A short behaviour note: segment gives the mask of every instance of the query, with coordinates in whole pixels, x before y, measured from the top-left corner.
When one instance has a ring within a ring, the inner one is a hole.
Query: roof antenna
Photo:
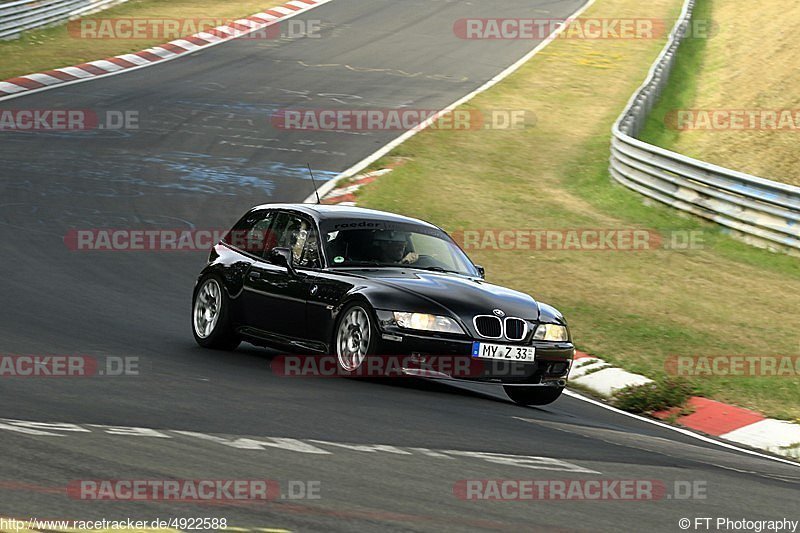
[[[318,191],[316,185],[314,175],[309,163],[307,163],[307,167],[311,176],[312,182],[317,200],[317,205],[321,204],[321,202]]]

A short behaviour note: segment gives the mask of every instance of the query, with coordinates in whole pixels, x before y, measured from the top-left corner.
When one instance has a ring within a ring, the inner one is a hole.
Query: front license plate
[[[471,355],[475,358],[492,359],[512,361],[531,362],[535,360],[535,348],[531,346],[522,346],[504,345],[474,342]]]

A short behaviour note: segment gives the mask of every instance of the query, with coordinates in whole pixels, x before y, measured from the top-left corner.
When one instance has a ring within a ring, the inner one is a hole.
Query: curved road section
[[[92,377],[0,377],[0,517],[73,519],[226,518],[228,527],[303,530],[652,530],[675,531],[698,517],[762,520],[786,519],[796,507],[800,473],[796,467],[701,440],[567,396],[545,409],[515,407],[491,386],[473,390],[411,380],[388,382],[280,377],[270,371],[271,354],[248,346],[228,355],[196,348],[189,329],[190,292],[205,253],[71,250],[70,230],[101,228],[173,229],[226,228],[250,205],[272,201],[301,201],[313,188],[303,167],[309,162],[321,179],[329,179],[403,133],[395,130],[313,132],[276,127],[271,117],[284,109],[440,109],[483,84],[539,44],[530,40],[470,41],[454,36],[453,24],[461,18],[565,18],[581,7],[582,1],[336,0],[296,17],[320,28],[319,38],[236,40],[165,64],[1,102],[2,110],[88,110],[100,117],[136,117],[136,127],[0,134],[0,233],[3,279],[0,312],[0,351],[7,362],[11,355],[79,355],[100,364]],[[252,481],[237,490],[192,496],[192,481]],[[182,498],[158,496],[166,480],[181,481]],[[131,496],[135,480],[149,488]]]

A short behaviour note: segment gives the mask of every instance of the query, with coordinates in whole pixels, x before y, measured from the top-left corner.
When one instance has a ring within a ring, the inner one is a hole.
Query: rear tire
[[[224,350],[233,350],[241,343],[241,339],[232,328],[230,321],[230,301],[222,283],[216,276],[211,275],[204,278],[198,283],[193,295],[192,306],[192,330],[196,343],[205,348]]]
[[[532,387],[510,386],[504,386],[504,390],[511,400],[520,405],[547,405],[557,400],[561,395],[564,389],[563,387]]]

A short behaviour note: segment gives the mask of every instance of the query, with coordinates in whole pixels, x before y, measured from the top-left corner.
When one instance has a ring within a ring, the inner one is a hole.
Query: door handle
[[[255,271],[251,271],[248,277],[252,280],[257,280],[261,278],[261,274],[259,272]]]

